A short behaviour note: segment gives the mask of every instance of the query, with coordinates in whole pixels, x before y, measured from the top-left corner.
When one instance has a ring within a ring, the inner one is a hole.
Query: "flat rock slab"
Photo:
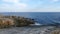
[[[52,31],[56,29],[53,29],[56,27],[52,26],[44,26],[42,27],[16,27],[10,28],[0,29],[0,34],[50,34],[48,33]]]

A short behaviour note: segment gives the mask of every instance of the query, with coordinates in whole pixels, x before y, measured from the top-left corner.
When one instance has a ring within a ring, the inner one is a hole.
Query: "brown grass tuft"
[[[60,30],[54,30],[56,31],[53,31],[49,34],[60,34]]]

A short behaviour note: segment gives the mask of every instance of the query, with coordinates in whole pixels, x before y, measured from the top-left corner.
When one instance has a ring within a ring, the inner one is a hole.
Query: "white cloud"
[[[56,2],[60,0],[54,0],[52,1],[56,1]]]
[[[8,2],[17,3],[21,0],[1,0],[4,2]]]
[[[21,3],[19,2],[20,0],[2,0],[3,2],[7,2],[7,3],[4,3],[0,5],[0,9],[2,9],[7,11],[8,10],[8,11],[17,11],[18,10],[19,11],[19,10],[22,10],[25,9],[27,7],[27,4],[24,3]],[[7,4],[7,3],[12,3],[12,4]],[[18,10],[18,9],[20,9]]]
[[[18,7],[26,7],[28,5],[26,4],[18,2],[21,0],[3,0],[3,2],[12,3],[13,5],[11,6]],[[4,4],[5,6],[5,3]],[[9,4],[8,3],[8,5],[9,5]]]
[[[58,2],[60,0],[50,0],[53,2]]]
[[[12,5],[16,8],[25,8],[27,5],[23,3],[17,3]]]
[[[55,7],[51,8],[53,7],[49,8],[40,8],[42,9],[38,8],[32,9],[32,7],[28,9],[27,8],[28,5],[24,3],[20,3],[19,1],[21,0],[2,0],[3,2],[7,2],[0,5],[0,11],[5,11],[9,12],[7,11],[11,12],[9,11],[15,12],[13,11],[17,12],[21,11],[25,12],[23,11],[28,12],[26,11],[32,12],[33,11],[34,12],[35,11],[41,12],[44,11],[42,12],[46,11],[44,12],[48,11],[46,12],[51,11],[60,11],[60,8],[53,8]],[[56,2],[60,0],[58,0],[51,0],[49,1]],[[23,0],[26,2],[31,1],[29,0]],[[13,4],[8,4],[8,3],[12,3]],[[43,3],[43,2],[42,1],[42,3]],[[39,5],[39,7],[40,7],[40,6]],[[50,6],[49,5],[49,7],[50,7]]]

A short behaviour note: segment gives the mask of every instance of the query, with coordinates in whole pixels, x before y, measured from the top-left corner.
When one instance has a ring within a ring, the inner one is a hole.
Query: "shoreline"
[[[41,27],[16,27],[8,28],[0,29],[0,34],[48,34],[52,32],[53,31],[57,30],[57,28],[53,26],[43,26]],[[60,28],[59,27],[59,29],[60,29]]]

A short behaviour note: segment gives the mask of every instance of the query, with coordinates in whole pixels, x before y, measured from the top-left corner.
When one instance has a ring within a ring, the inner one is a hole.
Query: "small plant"
[[[2,18],[0,20],[0,28],[5,28],[10,27],[14,25],[14,21],[10,19],[8,19],[4,18],[6,19]]]
[[[54,30],[56,31],[52,31],[51,34],[60,34],[60,30]]]

